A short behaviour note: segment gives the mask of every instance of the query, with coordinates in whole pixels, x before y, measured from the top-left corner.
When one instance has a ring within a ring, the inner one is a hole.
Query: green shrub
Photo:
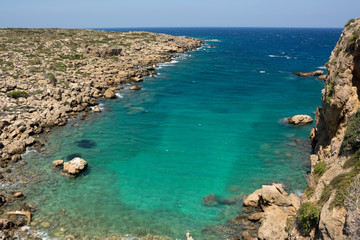
[[[347,23],[346,22],[345,27],[349,27],[351,24],[355,22],[355,19],[349,19]]]
[[[22,97],[27,97],[28,93],[24,91],[14,91],[7,93],[7,96],[11,98],[15,98],[16,99]]]
[[[298,209],[296,217],[297,222],[300,224],[305,233],[309,234],[312,230],[313,229],[317,227],[319,222],[320,216],[320,211],[317,206],[312,203],[308,202],[306,202]]]
[[[348,48],[351,52],[352,51],[355,49],[356,42],[359,38],[360,34],[360,30],[355,31],[352,35],[352,36],[349,37],[348,42]]]
[[[357,150],[360,148],[360,142],[356,139],[360,139],[360,111],[358,110],[350,119],[347,127],[343,141],[340,149],[340,153],[343,154],[352,154]]]
[[[321,176],[325,173],[326,167],[326,163],[324,162],[320,162],[316,164],[314,168],[313,175],[315,182],[317,182]]]
[[[335,54],[337,57],[342,50],[342,47],[337,47],[336,50]]]

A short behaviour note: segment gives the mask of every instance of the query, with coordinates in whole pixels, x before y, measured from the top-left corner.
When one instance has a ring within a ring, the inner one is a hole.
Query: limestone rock
[[[324,74],[322,75],[321,75],[316,79],[321,80],[325,81],[327,77],[327,76],[328,75]]]
[[[245,205],[243,206],[252,207],[259,207],[259,203],[261,191],[261,189],[259,189],[257,190],[253,193],[249,195],[245,198],[243,204]]]
[[[84,53],[85,56],[100,57],[104,58],[105,57],[117,56],[121,54],[122,50],[121,48],[114,48],[106,49],[108,48],[103,49],[93,48],[87,48]]]
[[[101,112],[101,109],[98,107],[96,107],[92,110],[95,112]]]
[[[112,98],[116,98],[116,95],[114,90],[110,88],[106,90],[104,94],[105,97],[111,99]]]
[[[13,197],[16,198],[20,198],[24,197],[24,194],[21,192],[15,192],[14,194],[13,192]]]
[[[69,175],[70,176],[75,177],[85,170],[88,164],[85,160],[79,157],[76,157],[70,161],[63,164],[63,172]]]
[[[54,162],[53,160],[53,165],[54,169],[55,167],[59,167],[63,165],[64,161],[62,160],[56,160]]]
[[[142,88],[134,85],[132,85],[131,87],[130,85],[130,90],[136,90],[134,91],[139,90]]]
[[[315,70],[317,71],[309,72],[293,72],[291,73],[300,77],[306,77],[319,76],[323,74],[325,72],[321,70]]]
[[[288,218],[288,214],[282,208],[275,206],[269,206],[265,212],[264,217],[261,223],[261,225],[258,231],[258,239],[286,239],[288,235],[286,231],[285,232],[286,220]]]
[[[295,125],[303,124],[307,124],[313,122],[313,120],[310,116],[306,115],[295,115],[295,116],[287,118],[287,123]]]

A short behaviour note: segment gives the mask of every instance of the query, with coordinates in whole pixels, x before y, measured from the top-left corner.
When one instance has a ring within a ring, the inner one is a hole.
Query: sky
[[[51,28],[87,28],[126,27],[307,27],[342,28],[348,19],[360,17],[360,0],[228,0],[99,0],[0,0],[0,28],[14,27]]]

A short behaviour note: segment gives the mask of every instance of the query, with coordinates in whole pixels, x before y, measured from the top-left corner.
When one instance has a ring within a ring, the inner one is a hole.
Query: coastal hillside
[[[14,233],[13,229],[30,224],[31,214],[37,208],[27,203],[18,208],[16,203],[20,202],[28,196],[14,187],[10,189],[6,186],[15,186],[17,182],[26,183],[30,182],[24,177],[16,173],[19,167],[28,163],[20,160],[28,147],[43,148],[45,143],[38,137],[45,133],[49,133],[53,127],[65,125],[72,118],[84,118],[91,112],[101,112],[98,100],[117,98],[117,92],[127,84],[132,92],[141,89],[139,82],[143,81],[143,77],[156,75],[155,67],[159,63],[169,62],[179,54],[202,46],[202,40],[185,37],[178,37],[162,34],[143,32],[132,32],[128,33],[73,29],[0,29],[0,238],[5,239],[13,239],[18,234],[25,234],[24,239],[32,239],[24,233]],[[28,219],[16,217],[21,209],[20,215],[26,215]]]

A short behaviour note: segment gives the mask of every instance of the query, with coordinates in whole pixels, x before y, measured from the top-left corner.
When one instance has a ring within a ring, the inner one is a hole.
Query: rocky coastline
[[[308,185],[304,194],[300,197],[293,194],[288,195],[280,184],[264,185],[246,198],[243,203],[246,215],[230,220],[225,227],[220,228],[218,232],[228,229],[227,233],[230,239],[348,239],[360,239],[359,225],[360,221],[360,142],[360,113],[360,18],[348,20],[337,44],[331,54],[329,62],[326,63],[327,75],[321,79],[325,81],[325,86],[322,92],[321,106],[316,109],[316,127],[312,129],[309,137],[312,147],[312,153],[309,157],[311,162],[311,172],[307,177]],[[321,71],[306,73],[292,73],[301,77],[308,77],[321,75]]]
[[[28,147],[45,146],[41,139],[42,134],[50,132],[53,127],[65,125],[69,119],[78,117],[85,118],[90,112],[100,112],[98,100],[116,98],[116,92],[121,91],[123,84],[131,84],[130,89],[135,91],[142,90],[137,84],[142,81],[145,76],[153,76],[157,74],[155,68],[158,63],[169,62],[178,54],[199,48],[203,44],[202,40],[186,37],[178,37],[162,34],[143,32],[132,32],[126,33],[89,30],[55,29],[0,29],[0,187],[6,182],[13,181],[11,174],[15,165],[21,161],[21,157]],[[19,193],[9,192],[5,189],[0,189],[0,228],[5,231],[4,239],[11,239],[10,234],[14,235],[13,230],[27,223],[22,219],[6,215],[7,204],[24,197]],[[31,207],[25,205],[22,210],[31,211]]]

